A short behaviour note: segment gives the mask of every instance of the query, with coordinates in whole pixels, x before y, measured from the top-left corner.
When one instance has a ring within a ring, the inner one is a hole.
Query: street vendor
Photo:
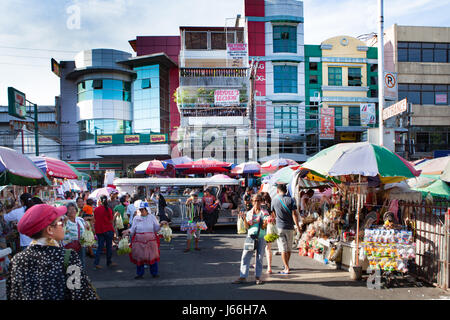
[[[218,211],[219,201],[212,195],[210,190],[206,189],[204,193],[204,196],[202,200],[203,204],[204,217],[206,225],[207,225],[207,232],[209,233],[213,233],[213,229],[215,224],[216,224],[218,217]]]
[[[142,200],[137,208],[140,212],[140,215],[135,215],[133,219],[132,226],[130,229],[124,231],[123,235],[132,235],[130,261],[137,265],[136,272],[137,274],[135,279],[142,279],[144,275],[145,265],[149,265],[151,274],[154,278],[159,277],[158,272],[158,263],[160,260],[160,241],[157,233],[160,229],[160,225],[155,216],[149,213],[149,203]]]
[[[309,189],[306,193],[303,193],[300,199],[300,215],[303,216],[307,215],[307,210],[309,203],[314,195],[314,191],[313,189]]]

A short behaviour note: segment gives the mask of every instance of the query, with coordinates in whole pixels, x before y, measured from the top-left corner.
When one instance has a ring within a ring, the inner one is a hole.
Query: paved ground
[[[250,275],[248,283],[240,285],[231,284],[239,275],[239,268],[244,236],[235,234],[235,228],[221,228],[214,234],[202,234],[200,242],[201,251],[184,252],[186,238],[183,233],[176,232],[170,243],[161,242],[160,277],[153,279],[147,271],[144,280],[134,280],[136,269],[127,256],[119,256],[114,252],[113,260],[120,265],[114,268],[105,268],[97,271],[93,270],[93,259],[87,258],[88,274],[102,299],[160,300],[238,300],[242,299],[277,300],[326,299],[340,300],[344,299],[385,300],[399,299],[403,300],[450,299],[450,293],[430,286],[419,287],[413,283],[404,283],[400,288],[369,290],[365,281],[352,281],[347,271],[333,269],[308,257],[301,257],[294,252],[291,261],[292,274],[288,275],[275,274],[283,268],[281,257],[274,255],[272,264],[275,275],[264,275],[265,284],[259,285],[254,284],[254,269],[250,269]],[[101,264],[105,264],[105,257],[102,255]]]

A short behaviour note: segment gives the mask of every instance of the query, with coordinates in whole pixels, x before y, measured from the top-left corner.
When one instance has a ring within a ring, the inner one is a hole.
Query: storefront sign
[[[125,135],[124,138],[124,143],[140,143],[140,136],[138,135]]]
[[[51,61],[51,69],[53,73],[59,77],[61,76],[61,70],[60,66],[56,60],[52,58]]]
[[[247,48],[247,44],[239,43],[228,43],[227,46],[227,63],[228,67],[245,67],[245,62],[247,58],[248,54]]]
[[[234,105],[239,104],[239,90],[233,89],[227,90],[223,89],[225,90],[215,90],[214,94],[215,104],[215,105],[226,106]]]
[[[100,144],[111,144],[112,142],[112,136],[110,135],[99,135],[101,136],[97,136],[97,143]]]
[[[435,100],[436,104],[447,104],[447,95],[446,93],[440,94],[441,93],[436,93],[435,96]]]
[[[364,103],[360,104],[360,118],[361,124],[362,126],[366,126],[370,124],[375,124],[376,122],[376,116],[375,105],[374,103],[362,104]]]
[[[383,110],[383,120],[389,119],[390,118],[407,110],[407,100],[406,98],[396,103]]]
[[[23,119],[27,116],[26,107],[26,98],[25,94],[11,87],[8,87],[8,114],[15,117]]]
[[[352,132],[341,132],[340,135],[340,140],[343,141],[356,141],[356,133]]]
[[[151,135],[150,138],[150,142],[153,143],[166,142],[166,135],[162,135],[163,134],[159,135]]]
[[[320,113],[321,124],[320,129],[320,139],[334,139],[335,128],[334,117],[334,108],[321,108]]]

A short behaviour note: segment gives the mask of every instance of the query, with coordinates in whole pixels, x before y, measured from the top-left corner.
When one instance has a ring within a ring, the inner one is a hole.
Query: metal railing
[[[238,117],[247,117],[247,108],[228,107],[230,108],[220,108],[216,107],[212,108],[208,107],[203,109],[196,108],[190,109],[181,109],[182,117],[208,117],[212,116],[231,117],[229,116]]]
[[[242,78],[248,76],[248,68],[180,68],[180,77],[208,77],[213,78],[217,77],[221,78],[226,77],[237,77]]]

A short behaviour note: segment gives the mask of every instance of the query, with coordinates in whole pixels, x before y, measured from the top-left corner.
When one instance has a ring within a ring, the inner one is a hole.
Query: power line
[[[78,53],[79,51],[61,50],[51,49],[47,49],[29,48],[20,47],[4,46],[0,46],[0,48],[12,49],[23,50],[43,51],[54,52],[59,52],[74,53]]]

